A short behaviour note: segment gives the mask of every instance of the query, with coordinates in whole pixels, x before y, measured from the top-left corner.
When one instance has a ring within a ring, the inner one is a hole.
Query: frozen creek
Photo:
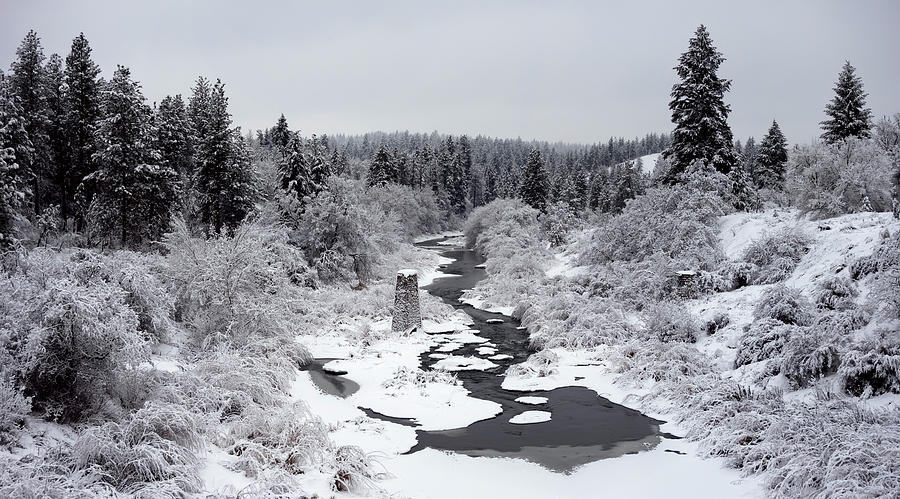
[[[446,450],[473,456],[500,456],[523,458],[555,471],[568,472],[581,465],[601,459],[652,449],[667,435],[659,430],[660,421],[618,404],[613,403],[587,388],[570,386],[547,391],[514,391],[501,388],[506,369],[511,365],[525,361],[533,351],[529,348],[527,331],[517,328],[519,322],[506,316],[481,310],[460,301],[461,294],[487,276],[483,267],[484,259],[474,251],[438,244],[442,239],[421,242],[420,246],[437,251],[454,261],[441,271],[452,276],[438,279],[423,289],[472,317],[474,323],[471,327],[495,346],[496,352],[510,357],[492,361],[498,366],[484,370],[462,370],[457,372],[458,378],[470,392],[470,396],[495,402],[502,406],[502,412],[495,417],[474,423],[464,428],[442,431],[417,431],[417,445],[411,449],[410,454],[426,448]],[[525,412],[538,410],[551,413],[551,420],[525,424],[510,423]],[[479,357],[480,344],[463,344],[453,355]],[[439,346],[420,355],[422,369],[427,370],[440,361],[432,356]],[[522,396],[546,398],[546,402],[536,404],[515,401]]]

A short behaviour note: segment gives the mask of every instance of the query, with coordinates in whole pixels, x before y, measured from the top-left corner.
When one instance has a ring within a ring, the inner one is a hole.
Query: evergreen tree
[[[77,228],[83,226],[83,210],[75,209],[75,194],[83,179],[95,169],[91,160],[96,150],[94,140],[100,113],[100,93],[101,83],[98,77],[101,69],[91,60],[91,49],[87,40],[82,33],[73,40],[70,54],[66,57],[65,78],[66,85],[65,100],[65,125],[67,148],[67,159],[61,175],[61,213],[63,220],[74,214]],[[85,199],[82,208],[85,208],[91,199]]]
[[[588,207],[588,187],[587,174],[583,169],[579,168],[573,175],[573,179],[571,193],[571,197],[567,200],[574,213],[579,213]]]
[[[310,180],[313,191],[313,195],[317,194],[327,187],[327,179],[331,174],[331,170],[329,166],[327,154],[327,144],[325,140],[318,140],[314,134],[310,141],[309,161],[310,167]]]
[[[829,118],[820,123],[824,132],[821,137],[826,143],[831,144],[850,137],[868,138],[870,134],[872,115],[871,110],[865,106],[867,95],[864,91],[861,79],[855,73],[855,68],[847,61],[844,65],[834,88],[835,95],[831,102],[827,105],[825,111]]]
[[[759,197],[750,174],[746,169],[743,162],[738,162],[728,174],[730,180],[734,197],[734,205],[736,209],[744,211],[752,211],[758,209],[759,205]]]
[[[160,164],[160,155],[152,146],[154,135],[151,110],[144,100],[139,84],[132,79],[128,68],[119,66],[112,79],[106,86],[102,95],[103,118],[99,123],[96,140],[97,150],[93,159],[98,168],[84,179],[84,183],[92,188],[94,194],[90,210],[91,222],[103,234],[116,239],[122,247],[137,245],[145,241],[158,239],[168,228],[172,209],[175,205],[177,189],[177,174],[171,167]]]
[[[241,223],[252,207],[255,192],[249,154],[244,141],[238,130],[231,128],[231,117],[227,108],[227,98],[224,91],[224,85],[219,79],[211,88],[207,80],[201,77],[194,88],[189,108],[196,138],[195,155],[195,188],[198,195],[198,206],[200,222],[204,225],[207,235],[219,234],[225,231],[230,232]]]
[[[753,163],[752,178],[758,188],[780,189],[784,181],[785,166],[788,160],[787,149],[787,142],[776,121],[773,120],[771,127],[759,146],[758,155]]]
[[[724,103],[724,95],[730,89],[731,81],[718,77],[716,73],[725,58],[713,45],[705,26],[701,25],[689,43],[689,50],[681,55],[676,71],[681,81],[672,88],[670,107],[675,128],[672,137],[672,146],[664,153],[671,166],[664,180],[669,183],[676,183],[680,174],[696,160],[703,160],[720,172],[727,174],[735,163],[732,132],[727,122],[730,107]]]
[[[520,196],[525,203],[545,213],[547,204],[547,200],[549,192],[548,177],[540,151],[533,149],[529,155],[528,160],[523,175],[523,179],[520,188]]]
[[[48,127],[47,131],[50,154],[50,164],[47,172],[51,179],[53,185],[43,193],[45,203],[62,204],[62,187],[64,183],[63,173],[65,173],[68,160],[67,130],[65,124],[66,119],[65,82],[65,76],[62,58],[57,54],[52,54],[46,65],[46,92],[48,116]]]
[[[643,192],[643,186],[641,180],[640,173],[637,169],[634,161],[629,161],[622,164],[616,164],[610,174],[610,211],[620,212],[626,205],[627,201],[634,198]]]
[[[18,159],[19,176],[29,176],[30,190],[30,199],[36,214],[42,210],[44,193],[49,183],[51,154],[48,134],[49,120],[47,105],[47,86],[45,69],[43,65],[45,58],[40,39],[35,31],[30,30],[16,51],[16,59],[11,65],[11,72],[9,76],[9,87],[22,110],[24,121],[24,126],[33,147],[33,153],[28,157]]]
[[[20,158],[29,159],[33,151],[24,124],[23,111],[9,90],[0,73],[0,250],[8,248],[13,242],[13,222],[17,214],[27,203],[30,178],[26,170],[19,166]]]
[[[466,135],[462,135],[457,142],[457,154],[459,157],[462,169],[462,183],[461,188],[464,192],[464,198],[462,204],[465,205],[466,198],[474,205],[475,194],[473,190],[474,186],[472,171],[473,164],[472,157],[472,148]]]
[[[182,186],[186,188],[190,187],[190,179],[193,173],[193,140],[191,126],[187,108],[180,94],[173,96],[166,96],[160,103],[155,115],[156,135],[156,146],[161,156],[161,165],[168,167],[178,173],[181,178]]]
[[[275,125],[270,132],[270,140],[277,150],[281,152],[283,159],[287,154],[287,147],[292,139],[292,134],[291,132],[284,114],[281,114]]]
[[[300,203],[305,203],[307,198],[313,195],[314,191],[312,180],[312,171],[310,156],[304,146],[302,138],[296,133],[291,132],[289,141],[283,150],[283,158],[280,163],[281,179],[282,188],[293,194]]]
[[[391,155],[383,144],[378,150],[372,160],[369,170],[367,181],[367,186],[384,186],[391,181],[392,160]]]

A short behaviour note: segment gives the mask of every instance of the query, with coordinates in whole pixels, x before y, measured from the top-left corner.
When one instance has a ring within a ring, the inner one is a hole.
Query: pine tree
[[[327,179],[331,174],[331,170],[328,161],[328,156],[327,143],[324,139],[324,135],[319,141],[314,134],[310,141],[309,149],[310,165],[310,180],[313,191],[312,195],[316,195],[327,187]]]
[[[189,109],[196,139],[195,150],[195,187],[198,197],[199,218],[208,235],[230,232],[240,224],[252,208],[255,192],[249,153],[243,138],[237,129],[231,129],[231,117],[227,108],[227,98],[224,91],[224,85],[219,79],[210,87],[208,81],[201,77],[194,88]]]
[[[724,103],[724,95],[730,89],[731,81],[721,78],[715,74],[725,58],[713,45],[705,26],[701,25],[689,43],[689,50],[681,55],[676,71],[681,81],[672,88],[670,107],[675,128],[672,137],[672,146],[664,153],[671,166],[664,180],[668,183],[678,182],[679,175],[696,160],[703,160],[722,173],[728,173],[736,162],[734,153],[732,132],[727,122],[730,107]]]
[[[287,154],[287,148],[292,138],[292,134],[284,114],[281,115],[272,129],[270,135],[272,144],[279,152],[280,150],[283,159]]]
[[[820,123],[824,132],[821,137],[828,145],[851,137],[869,138],[872,125],[872,111],[866,107],[866,99],[868,94],[864,92],[861,79],[855,74],[855,68],[847,61],[844,65],[834,88],[835,95],[831,102],[827,105],[825,111],[829,118]]]
[[[43,64],[45,59],[40,39],[35,31],[30,30],[16,51],[17,58],[11,65],[11,73],[9,77],[9,86],[23,112],[24,126],[33,147],[33,153],[27,158],[19,158],[18,163],[21,176],[30,176],[30,200],[37,215],[42,210],[44,193],[49,183],[51,154],[48,134],[49,120],[47,105],[47,86],[45,69]]]
[[[161,164],[172,169],[180,175],[182,186],[186,188],[190,186],[190,179],[193,173],[193,137],[187,108],[180,94],[174,96],[166,96],[160,103],[156,112],[155,120],[156,136],[156,146],[161,156]]]
[[[177,174],[171,167],[160,164],[160,155],[153,147],[152,111],[146,103],[140,89],[140,85],[132,79],[128,68],[119,66],[112,79],[106,86],[102,95],[102,110],[104,118],[99,122],[95,142],[98,148],[93,159],[98,168],[84,179],[84,184],[90,186],[94,193],[90,211],[91,222],[103,234],[119,241],[120,247],[135,246],[149,240],[158,239],[168,228],[172,209],[175,205],[177,189]]]
[[[57,54],[52,54],[46,65],[46,92],[48,116],[48,127],[47,131],[50,153],[50,164],[48,170],[53,185],[43,195],[44,201],[48,204],[52,203],[58,205],[62,203],[62,190],[68,157],[67,131],[65,123],[67,110],[64,92],[65,88],[65,76],[62,58]]]
[[[784,181],[785,167],[788,159],[787,150],[787,142],[776,121],[773,120],[771,127],[759,146],[758,154],[753,164],[752,174],[753,180],[758,188],[780,189]]]
[[[547,200],[549,192],[548,177],[540,151],[533,148],[529,155],[528,160],[523,175],[523,179],[520,188],[520,196],[525,203],[542,212],[546,212]]]
[[[31,144],[24,125],[23,111],[10,92],[0,73],[0,249],[7,249],[14,242],[13,223],[16,216],[27,203],[30,177],[19,165],[20,158],[29,159],[32,153]]]
[[[367,181],[367,186],[384,186],[391,181],[391,172],[393,168],[391,155],[383,144],[377,151],[370,165]]]
[[[622,164],[616,164],[610,174],[611,197],[610,204],[611,211],[620,212],[626,205],[627,201],[643,193],[643,186],[641,180],[641,175],[633,161],[628,161]]]
[[[462,135],[457,142],[457,155],[459,156],[462,169],[462,183],[461,188],[464,192],[464,198],[462,202],[463,208],[465,208],[466,199],[474,205],[475,192],[473,191],[475,184],[473,181],[472,169],[473,165],[471,145],[466,135]]]
[[[587,175],[584,169],[579,168],[574,172],[572,185],[571,196],[567,201],[575,214],[581,213],[588,205],[588,186]]]
[[[729,178],[732,188],[732,193],[734,196],[734,205],[736,209],[743,211],[752,211],[758,209],[759,205],[759,197],[750,174],[745,168],[743,162],[738,162],[729,174]]]
[[[75,194],[83,179],[95,169],[91,159],[96,151],[94,140],[98,121],[100,117],[100,92],[101,84],[98,78],[100,70],[91,58],[91,49],[87,40],[82,33],[73,40],[70,53],[66,59],[65,75],[66,89],[65,93],[67,160],[62,175],[61,214],[64,221],[71,215],[75,215],[77,228],[83,226],[83,210],[91,200],[87,198],[79,210],[75,206]]]

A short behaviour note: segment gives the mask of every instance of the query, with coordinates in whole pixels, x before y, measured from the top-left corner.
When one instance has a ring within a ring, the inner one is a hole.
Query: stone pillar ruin
[[[392,331],[408,333],[422,324],[419,300],[419,293],[417,277],[417,271],[413,269],[405,269],[398,271],[397,276],[394,307],[392,321]]]

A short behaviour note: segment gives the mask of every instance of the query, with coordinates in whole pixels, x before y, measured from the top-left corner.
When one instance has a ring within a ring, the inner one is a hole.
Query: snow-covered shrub
[[[375,482],[379,475],[374,471],[375,465],[373,459],[357,446],[346,445],[336,448],[332,456],[331,465],[334,470],[331,481],[332,490],[338,492],[350,492],[356,494],[360,494],[376,487]]]
[[[780,358],[787,343],[794,336],[803,334],[801,326],[791,325],[769,317],[754,321],[740,339],[734,364],[737,367],[764,360],[776,360]]]
[[[550,242],[550,246],[559,246],[567,242],[571,231],[577,226],[577,219],[574,215],[568,203],[562,202],[548,204],[546,213],[542,213],[539,217],[543,234],[543,238]]]
[[[640,384],[646,382],[658,382],[666,380],[683,380],[690,377],[713,373],[713,367],[708,358],[693,346],[683,342],[665,343],[654,338],[645,341],[639,340],[628,341],[618,349],[618,355],[614,360],[617,366],[616,370],[623,374],[622,380],[627,383]]]
[[[102,480],[102,475],[92,469],[74,469],[69,449],[58,446],[51,446],[39,454],[28,453],[20,457],[14,457],[8,454],[0,455],[0,497],[30,499],[57,498],[90,499],[115,497],[117,492],[112,486]]]
[[[320,193],[306,205],[293,228],[291,239],[303,249],[307,259],[316,270],[320,278],[326,281],[357,279],[362,282],[369,280],[381,254],[393,251],[403,230],[397,213],[367,207],[364,199],[367,195],[362,182],[352,181],[331,176],[328,182],[328,188]]]
[[[802,210],[823,218],[864,211],[891,211],[891,174],[895,160],[891,151],[885,150],[876,140],[853,138],[830,145],[818,143],[793,149],[788,160],[785,189],[794,204]]]
[[[438,233],[449,228],[448,222],[439,205],[432,190],[428,188],[415,188],[398,184],[388,184],[382,187],[369,187],[360,199],[365,209],[377,213],[385,213],[390,219],[399,222],[403,239],[408,240],[420,235]]]
[[[799,328],[792,333],[783,348],[783,360],[781,368],[781,372],[791,383],[793,387],[804,387],[824,377],[835,373],[840,363],[840,356],[834,338],[823,334],[813,326],[812,328]]]
[[[302,262],[301,255],[287,244],[287,236],[283,228],[256,224],[242,225],[235,230],[233,236],[222,236],[208,240],[192,237],[183,222],[176,222],[173,231],[165,236],[163,243],[169,252],[167,256],[168,274],[176,289],[178,313],[199,342],[227,341],[239,347],[262,337],[292,337],[296,335],[295,322],[297,307],[302,304],[300,288],[295,285],[298,262]]]
[[[802,326],[810,325],[814,317],[814,312],[811,304],[799,290],[780,284],[771,287],[764,292],[754,308],[754,315],[755,319],[770,318],[786,324]]]
[[[149,482],[164,482],[164,489],[174,496],[201,491],[202,484],[198,474],[198,461],[194,452],[202,446],[199,426],[194,416],[180,407],[170,404],[150,403],[120,423],[111,422],[85,430],[73,445],[74,469],[88,469],[103,476],[103,480],[122,492],[139,492]]]
[[[493,251],[506,249],[513,254],[517,249],[534,245],[540,232],[538,218],[540,212],[517,199],[497,199],[472,211],[465,223],[463,228],[466,240],[466,245],[477,250],[487,257],[494,256]],[[507,248],[508,243],[517,243],[513,248]]]
[[[531,346],[539,349],[560,347],[576,349],[593,347],[605,344],[617,344],[638,331],[626,321],[624,312],[610,299],[586,296],[576,290],[566,289],[565,283],[556,283],[540,289],[533,288],[529,291],[536,294],[529,302],[516,311],[521,320],[521,325],[528,328]]]
[[[734,277],[746,277],[747,284],[770,284],[780,282],[790,276],[803,256],[808,250],[811,239],[800,230],[793,228],[787,228],[753,241],[744,251],[740,260],[750,265],[750,267]],[[746,272],[746,276],[742,274]]]
[[[25,419],[31,409],[30,400],[23,396],[21,390],[17,389],[13,382],[8,379],[0,378],[0,447],[9,447],[17,443],[20,435],[20,431],[25,424]]]
[[[885,393],[900,393],[900,341],[895,332],[886,334],[874,340],[857,345],[845,353],[838,373],[843,389],[852,395],[865,397],[879,395]]]
[[[817,307],[833,310],[844,310],[854,306],[854,299],[858,294],[858,290],[856,284],[848,278],[840,276],[832,276],[832,277],[824,279],[819,282],[815,297],[815,303]]]
[[[122,373],[135,368],[149,358],[148,340],[141,331],[138,313],[129,305],[130,293],[113,278],[115,261],[85,250],[59,253],[50,250],[36,249],[24,256],[17,271],[0,276],[0,307],[5,313],[0,315],[0,337],[4,339],[5,355],[11,364],[5,366],[17,382],[22,384],[36,409],[57,420],[75,420],[90,413],[109,399],[110,390]]]
[[[394,374],[388,379],[382,383],[382,387],[388,389],[397,390],[407,386],[412,386],[422,390],[430,384],[445,384],[458,385],[460,383],[455,374],[450,372],[438,369],[425,371],[417,368],[413,369],[402,366],[395,370]]]
[[[506,372],[506,376],[513,377],[542,377],[551,375],[556,373],[559,360],[558,355],[551,350],[543,350],[531,355],[525,362],[510,366]]]
[[[705,322],[704,329],[708,335],[713,335],[729,325],[731,321],[730,317],[725,312],[718,312],[711,318]]]
[[[694,316],[681,304],[670,302],[662,302],[649,307],[645,310],[646,318],[645,325],[647,332],[664,342],[685,342],[692,343],[696,342],[699,336],[699,326]]]
[[[630,201],[621,214],[610,219],[608,223],[596,230],[592,236],[593,242],[582,258],[586,263],[603,263],[613,261],[644,261],[655,253],[660,253],[669,258],[679,260],[683,270],[713,269],[722,256],[717,236],[717,217],[726,214],[730,208],[711,185],[698,181],[667,187],[654,188]]]
[[[723,291],[728,291],[750,285],[759,268],[753,264],[742,261],[725,260],[718,270],[718,273],[725,284]]]
[[[238,457],[233,466],[236,470],[241,471],[251,478],[261,476],[267,468],[280,468],[291,474],[299,474],[307,472],[313,466],[327,458],[332,445],[328,438],[327,429],[319,419],[311,414],[303,403],[297,402],[274,408],[254,407],[229,424],[227,434],[222,437],[220,443],[229,453]]]

